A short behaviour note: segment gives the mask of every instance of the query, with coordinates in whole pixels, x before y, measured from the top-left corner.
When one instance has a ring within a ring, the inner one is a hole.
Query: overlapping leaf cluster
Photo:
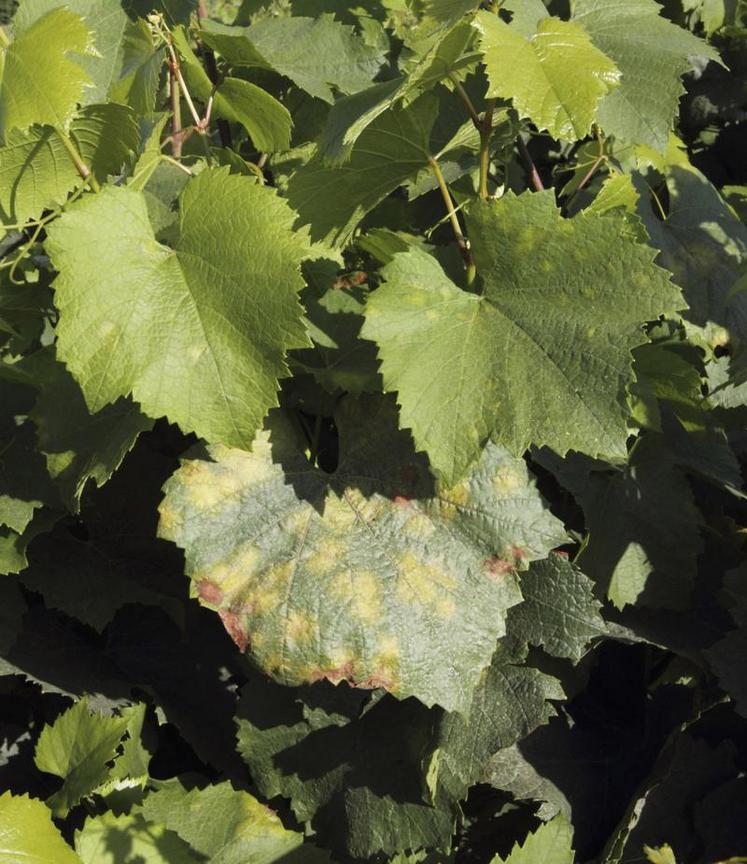
[[[350,8],[325,0],[219,2],[23,0],[0,7],[0,852],[2,860],[167,864],[296,861],[447,862],[716,861],[747,852],[747,572],[744,553],[747,299],[744,145],[747,8],[740,2],[626,0],[372,0]]]

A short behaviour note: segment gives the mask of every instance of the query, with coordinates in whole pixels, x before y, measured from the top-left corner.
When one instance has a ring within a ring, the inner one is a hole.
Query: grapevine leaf
[[[344,246],[363,216],[394,190],[430,163],[429,136],[436,116],[438,101],[434,94],[425,94],[407,108],[387,112],[372,123],[358,139],[348,163],[339,167],[325,166],[318,156],[295,172],[288,186],[288,198],[291,205],[298,213],[302,223],[310,223],[312,241],[328,241],[335,246]]]
[[[70,510],[77,512],[85,485],[91,478],[97,486],[103,485],[120,465],[125,455],[134,445],[140,433],[153,427],[152,421],[139,412],[136,406],[128,399],[120,399],[112,405],[107,405],[94,415],[89,413],[82,393],[76,382],[61,363],[53,362],[48,364],[36,403],[30,415],[37,427],[39,447],[46,457],[48,471],[59,487],[64,502]]]
[[[382,271],[386,282],[369,298],[362,335],[378,343],[385,388],[398,391],[403,426],[412,429],[416,445],[426,451],[437,474],[452,482],[464,474],[490,435],[518,454],[530,444],[544,442],[563,453],[571,448],[594,454],[624,456],[626,436],[625,387],[632,381],[632,348],[645,341],[642,323],[684,305],[678,290],[668,280],[666,273],[653,265],[651,251],[626,236],[622,216],[561,218],[551,192],[508,197],[473,207],[466,218],[475,259],[485,289],[482,296],[462,291],[448,278],[434,258],[418,249],[399,255]]]
[[[599,100],[619,83],[620,73],[613,62],[593,45],[583,28],[574,23],[548,17],[538,23],[536,33],[527,39],[492,12],[479,12],[475,21],[490,83],[488,97],[510,98],[519,114],[529,118],[541,129],[547,129],[553,137],[576,139],[587,135],[594,120]]]
[[[599,611],[601,604],[592,596],[593,582],[567,560],[558,555],[551,555],[545,560],[533,562],[528,571],[522,574],[520,581],[524,601],[509,612],[509,626],[510,632],[534,645],[543,646],[548,653],[558,657],[566,657],[578,663],[585,653],[591,640],[605,634],[606,628]]]
[[[142,20],[128,23],[122,43],[122,66],[120,77],[111,85],[110,98],[114,101],[128,105],[140,114],[152,114],[155,110],[160,74],[163,67],[166,49],[160,48],[156,49],[146,23]]]
[[[743,717],[747,717],[747,675],[745,671],[747,663],[747,630],[742,628],[728,632],[724,638],[719,641],[708,650],[707,655],[722,688],[727,693],[734,699],[736,709]]]
[[[191,93],[206,103],[212,95],[214,115],[243,125],[249,134],[256,150],[271,152],[289,149],[292,120],[288,110],[270,94],[250,82],[231,77],[225,78],[216,89],[189,44],[184,31],[180,29],[174,32],[174,42],[184,60],[184,71],[186,80]]]
[[[266,18],[248,27],[231,27],[212,21],[205,21],[200,36],[205,43],[221,53],[230,65],[273,70],[289,78],[302,90],[331,104],[334,100],[333,89],[348,94],[364,89],[376,75],[383,59],[378,49],[365,44],[349,26],[338,23],[332,15],[324,14],[315,19],[299,17],[283,18]]]
[[[280,795],[289,798],[297,819],[310,822],[324,844],[343,855],[364,858],[382,852],[391,855],[406,848],[447,848],[454,828],[455,812],[454,802],[439,792],[434,803],[422,780],[421,771],[430,760],[431,740],[434,729],[434,714],[412,698],[400,703],[388,697],[374,700],[362,711],[365,695],[343,686],[333,689],[324,684],[292,690],[257,676],[243,690],[238,717],[238,749],[265,797]]]
[[[440,771],[448,770],[453,779],[445,781],[459,799],[464,797],[468,788],[480,779],[486,763],[493,754],[530,734],[534,729],[547,722],[556,712],[549,700],[563,700],[565,695],[559,681],[551,676],[524,664],[525,646],[520,646],[518,650],[501,642],[490,666],[485,672],[474,693],[467,720],[459,714],[445,714],[441,722],[436,740],[438,749]]]
[[[90,82],[83,95],[83,104],[105,102],[112,84],[116,79],[122,67],[122,44],[129,20],[121,6],[108,0],[66,0],[64,6],[71,12],[81,17],[91,34],[90,50],[77,61],[88,75]],[[15,32],[26,31],[45,15],[62,5],[59,0],[25,0],[14,19]]]
[[[244,177],[229,176],[227,169],[205,170],[188,183],[180,198],[179,236],[174,250],[156,242],[143,195],[125,188],[108,188],[79,202],[50,227],[47,248],[59,275],[55,282],[55,300],[60,311],[57,352],[79,383],[92,412],[130,392],[150,416],[164,415],[210,440],[247,448],[268,409],[276,402],[277,379],[286,373],[285,350],[307,345],[297,295],[301,282],[299,267],[307,249],[304,239],[291,233],[292,212],[273,192]],[[100,267],[100,248],[109,248],[108,268]],[[169,328],[169,342],[161,340],[164,326]]]
[[[163,784],[160,790],[148,795],[142,804],[142,812],[148,820],[162,824],[175,833],[198,852],[209,857],[214,864],[243,864],[248,861],[258,864],[270,864],[298,850],[304,840],[302,834],[285,829],[277,815],[247,792],[234,790],[228,781],[201,789],[186,790],[176,779]]]
[[[55,126],[67,131],[77,105],[82,100],[85,85],[89,83],[89,77],[80,62],[80,56],[88,49],[90,37],[89,30],[81,18],[64,7],[59,7],[49,12],[24,31],[20,32],[7,49],[0,49],[0,140],[6,139],[13,130],[27,131],[34,124]]]
[[[38,769],[55,775],[63,779],[63,786],[47,800],[48,805],[55,815],[63,818],[75,804],[101,787],[109,776],[108,762],[114,758],[116,750],[127,728],[129,718],[103,715],[89,712],[87,699],[83,698],[64,713],[51,725],[44,727],[37,743],[34,759]]]
[[[0,798],[0,847],[4,861],[22,861],[26,864],[80,864],[80,859],[65,841],[53,822],[49,809],[39,800],[23,795],[14,795],[7,790]]]
[[[576,561],[585,573],[595,580],[618,608],[637,601],[647,605],[678,609],[686,608],[697,567],[697,556],[703,547],[699,532],[703,520],[695,505],[689,484],[659,436],[650,435],[637,441],[630,455],[628,464],[621,470],[612,466],[598,465],[577,454],[570,455],[564,465],[548,463],[557,472],[561,483],[572,492],[584,510],[589,536]]]
[[[193,854],[188,845],[172,832],[167,830],[161,825],[146,821],[141,814],[115,815],[111,811],[98,816],[88,818],[82,828],[75,832],[75,847],[82,864],[154,864],[195,864],[200,860]]]
[[[661,6],[653,0],[631,0],[622,4],[613,0],[573,0],[573,22],[582,26],[597,47],[615,63],[622,74],[620,87],[607,95],[599,105],[598,120],[606,133],[634,143],[646,144],[659,151],[666,150],[679,99],[684,92],[681,76],[691,69],[691,58],[719,59],[716,51],[691,33],[660,16]]]
[[[136,578],[143,565],[139,562],[113,559],[94,544],[77,539],[65,526],[59,526],[36,541],[29,553],[29,567],[23,572],[22,581],[27,587],[42,594],[47,608],[58,609],[101,632],[114,617],[117,610],[126,604],[137,603],[162,607],[180,622],[179,606],[175,601],[158,593]]]
[[[380,380],[378,375],[375,347],[369,342],[358,337],[363,322],[366,292],[363,286],[352,286],[348,288],[330,288],[320,297],[306,295],[303,299],[311,325],[310,334],[315,344],[313,349],[295,353],[294,360],[306,371],[310,372],[325,389],[333,393],[341,389],[351,393],[380,392]]]
[[[469,479],[452,488],[432,489],[424,459],[413,452],[407,435],[398,431],[391,400],[373,396],[343,402],[336,420],[341,437],[341,460],[334,475],[311,469],[281,415],[269,434],[259,435],[251,454],[219,448],[211,450],[213,462],[190,461],[167,483],[159,534],[184,548],[194,591],[206,605],[218,610],[234,640],[265,670],[283,683],[298,684],[326,678],[366,687],[383,687],[401,698],[414,694],[428,705],[437,703],[451,710],[464,710],[503,630],[504,611],[518,601],[512,566],[544,555],[563,536],[556,521],[542,506],[522,464],[491,445]],[[359,436],[362,428],[378,430],[376,436]],[[285,475],[274,460],[284,461]]]
[[[340,164],[349,158],[353,145],[372,122],[391,107],[402,104],[407,105],[450,75],[475,64],[479,55],[470,46],[474,37],[474,32],[467,22],[461,22],[441,33],[427,45],[421,46],[417,59],[407,76],[375,84],[367,89],[336,101],[329,114],[320,143],[320,154],[325,162]]]
[[[15,132],[10,134],[5,147],[0,148],[0,218],[3,222],[20,223],[39,217],[45,209],[61,204],[70,192],[81,184],[80,176],[68,156],[61,140],[55,131],[49,127],[35,127],[26,134]],[[85,107],[71,125],[70,134],[84,161],[100,183],[105,182],[108,175],[117,173],[129,162],[139,143],[139,131],[134,115],[127,107],[111,104]]]
[[[717,191],[702,174],[692,167],[670,166],[666,173],[669,198],[669,211],[665,220],[658,219],[649,203],[650,195],[641,196],[639,211],[653,244],[659,251],[657,263],[671,272],[677,284],[681,286],[689,308],[684,317],[693,325],[704,329],[707,342],[716,345],[731,341],[739,351],[747,340],[747,293],[737,290],[747,259],[747,227],[742,224]]]
[[[523,844],[516,843],[510,854],[505,858],[496,855],[491,864],[533,864],[539,860],[547,864],[573,864],[575,858],[572,846],[573,836],[573,830],[566,816],[561,814],[550,821],[541,825],[536,831],[527,836]]]

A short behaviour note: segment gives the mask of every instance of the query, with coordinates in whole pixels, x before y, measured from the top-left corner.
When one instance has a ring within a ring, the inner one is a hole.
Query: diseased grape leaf
[[[520,585],[524,601],[509,612],[509,632],[533,645],[541,646],[553,656],[565,657],[578,663],[586,652],[590,641],[607,633],[605,623],[600,614],[601,603],[593,596],[593,582],[568,560],[556,554],[551,554],[547,559],[533,562],[527,571],[521,574]]]
[[[270,864],[295,852],[298,861],[304,835],[286,829],[275,813],[247,792],[233,789],[228,781],[200,789],[185,789],[177,779],[162,784],[160,789],[146,796],[141,811],[149,821],[161,823],[189,844],[194,850],[217,864],[243,864],[248,861],[258,864]]]
[[[286,373],[285,350],[307,345],[297,293],[301,286],[300,263],[306,252],[306,240],[291,232],[292,213],[274,192],[245,177],[229,175],[228,169],[205,170],[188,182],[180,198],[179,236],[173,249],[156,242],[142,193],[111,187],[74,205],[50,227],[46,246],[59,276],[55,281],[55,301],[60,311],[56,350],[81,387],[91,412],[131,393],[150,417],[163,415],[210,440],[247,448],[268,409],[275,404],[279,377]],[[107,269],[101,269],[100,248],[109,248]],[[168,343],[161,337],[167,327]]]
[[[370,295],[362,335],[378,343],[385,388],[397,392],[403,426],[412,429],[416,445],[426,451],[437,474],[452,482],[464,474],[490,436],[518,455],[531,443],[546,443],[563,453],[572,448],[592,454],[624,457],[627,432],[626,386],[632,382],[632,348],[645,341],[642,323],[684,305],[678,289],[670,283],[666,273],[653,265],[651,251],[626,236],[621,216],[561,218],[551,191],[476,204],[467,214],[467,225],[483,293],[479,295],[460,290],[431,256],[417,248],[397,256],[383,269],[384,285]]]
[[[348,94],[366,88],[378,72],[383,56],[377,48],[368,45],[348,26],[335,21],[332,15],[324,14],[315,19],[302,17],[266,18],[246,28],[223,25],[214,21],[205,21],[200,33],[201,39],[221,54],[230,65],[273,70],[289,78],[299,87],[314,97],[331,104],[334,100],[334,90]]]
[[[89,712],[87,698],[82,698],[53,723],[43,729],[36,746],[34,761],[39,769],[63,778],[63,786],[48,799],[48,806],[57,817],[64,817],[75,804],[104,785],[109,775],[108,762],[114,758],[118,745],[128,726],[128,716],[107,716]]]
[[[22,861],[27,864],[80,864],[80,860],[73,850],[65,841],[52,820],[52,815],[43,802],[25,795],[15,795],[10,791],[5,791],[0,798],[0,847],[5,862]]]
[[[544,508],[521,461],[510,458],[500,447],[490,446],[468,479],[454,486],[433,487],[424,457],[413,452],[408,435],[398,431],[391,398],[344,399],[335,418],[341,436],[339,465],[332,475],[311,467],[282,413],[273,419],[269,434],[259,435],[250,454],[218,447],[211,451],[212,462],[190,460],[166,485],[159,534],[184,548],[194,596],[218,612],[237,644],[278,681],[294,685],[326,678],[367,687],[383,687],[401,698],[414,695],[429,705],[437,703],[451,710],[464,710],[503,630],[505,610],[520,600],[511,568],[544,555],[564,537],[558,521]]]
[[[187,843],[161,825],[147,821],[141,814],[115,815],[110,811],[97,816],[89,816],[82,828],[75,832],[75,849],[82,864],[154,864],[197,864],[201,859],[194,854]]]
[[[659,151],[666,149],[680,97],[685,91],[680,77],[692,68],[691,58],[719,59],[718,53],[710,46],[686,30],[668,21],[661,15],[662,7],[653,0],[627,0],[623,3],[612,0],[573,0],[573,22],[581,25],[597,47],[613,61],[621,72],[620,87],[605,96],[599,106],[598,121],[606,133],[628,142],[647,145]]]
[[[7,49],[0,47],[0,141],[5,141],[13,130],[27,131],[34,124],[55,126],[66,131],[90,79],[82,65],[82,55],[88,50],[91,34],[81,18],[64,7],[59,7],[47,13],[22,32],[17,33],[16,38]],[[41,44],[45,50],[38,50]]]
[[[326,166],[319,155],[293,173],[288,186],[288,201],[299,214],[299,223],[310,224],[311,240],[327,242],[334,246],[344,246],[362,218],[391,192],[430,163],[429,136],[436,116],[438,101],[434,94],[425,94],[408,107],[387,112],[372,123],[359,137],[346,164],[338,167]]]
[[[546,130],[555,138],[579,139],[587,135],[595,118],[599,100],[620,83],[620,73],[613,62],[593,45],[587,33],[575,23],[548,16],[540,20],[534,33],[528,38],[492,12],[482,11],[475,18],[475,27],[480,31],[480,42],[489,81],[488,97],[510,98],[519,114],[532,120],[539,129]]]

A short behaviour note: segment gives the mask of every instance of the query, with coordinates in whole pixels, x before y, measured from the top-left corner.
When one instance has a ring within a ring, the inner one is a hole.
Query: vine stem
[[[183,142],[182,129],[181,112],[180,93],[173,68],[170,62],[169,67],[169,88],[172,116],[171,122],[172,130],[171,142],[172,156],[175,160],[181,159]]]
[[[482,122],[469,96],[463,86],[454,73],[450,73],[449,78],[453,85],[456,92],[462,100],[473,123],[478,130],[481,130]]]
[[[517,139],[519,152],[529,173],[531,182],[534,189],[539,192],[544,191],[545,188],[526,145],[520,134]]]
[[[88,184],[93,191],[97,193],[101,191],[100,185],[79,152],[71,138],[60,129],[55,126],[55,131],[62,142],[65,148],[81,178]]]
[[[435,158],[429,157],[429,164],[435,176],[445,204],[450,222],[465,265],[467,287],[469,288],[473,285],[476,275],[476,268],[468,239],[463,234],[452,199],[439,165]]]
[[[489,146],[492,133],[493,117],[495,105],[495,99],[489,99],[486,104],[486,109],[479,128],[480,134],[479,182],[479,196],[486,201],[489,197],[488,181],[490,165],[490,150]]]

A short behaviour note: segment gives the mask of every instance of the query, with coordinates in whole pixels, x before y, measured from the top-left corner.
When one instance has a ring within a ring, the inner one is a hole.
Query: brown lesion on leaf
[[[527,562],[527,557],[526,550],[522,547],[517,545],[513,545],[508,556],[504,557],[497,556],[489,559],[485,562],[486,569],[491,576],[499,580],[505,576],[514,573],[520,569],[525,569]]]
[[[220,606],[223,600],[223,592],[216,583],[206,579],[204,579],[196,584],[197,595],[204,604],[215,607]]]
[[[240,651],[245,652],[249,646],[250,641],[249,635],[240,615],[231,610],[218,610],[218,613],[228,634],[240,650]]]

